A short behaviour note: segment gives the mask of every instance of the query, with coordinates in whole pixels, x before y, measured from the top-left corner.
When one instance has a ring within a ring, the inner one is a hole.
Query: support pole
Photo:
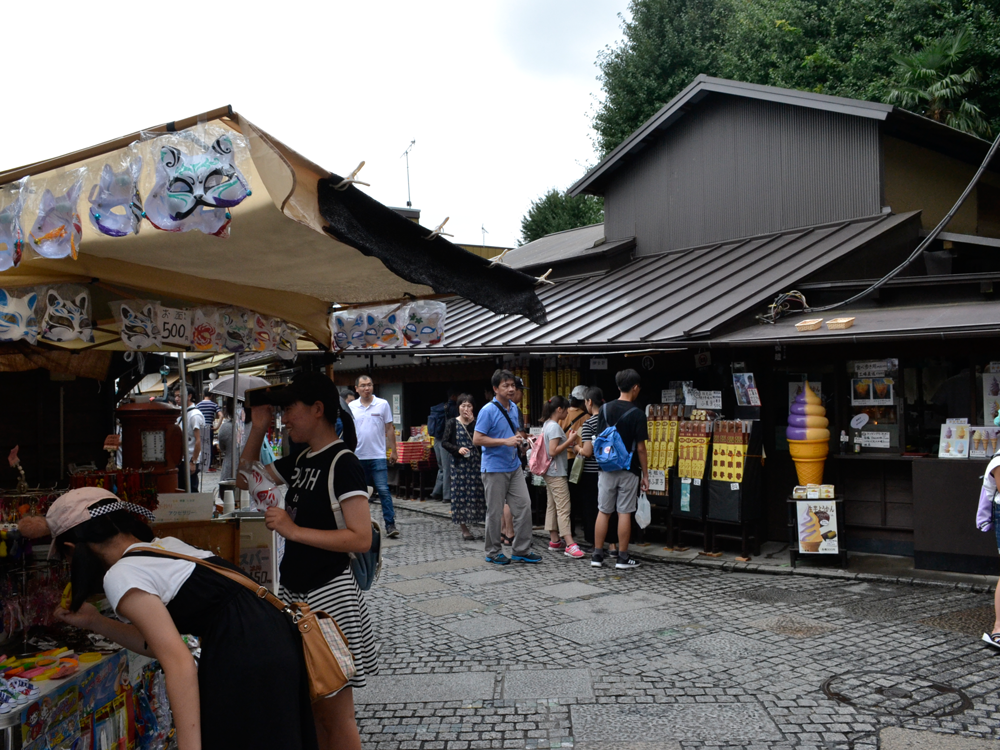
[[[237,415],[239,375],[239,353],[234,353],[233,360],[233,392],[231,420],[232,424],[231,451],[231,465],[233,468],[233,480],[237,479],[239,470],[240,448],[238,437],[237,419]],[[237,486],[234,490],[235,508],[242,508],[241,499],[241,491]]]
[[[188,435],[187,404],[186,365],[185,352],[179,352],[178,357],[179,377],[180,385],[181,419],[183,449],[184,471],[184,480],[183,484],[186,492],[190,493],[192,489],[191,484],[190,457]]]
[[[59,392],[59,478],[61,482],[65,476],[65,413],[64,404],[65,386],[60,383]]]

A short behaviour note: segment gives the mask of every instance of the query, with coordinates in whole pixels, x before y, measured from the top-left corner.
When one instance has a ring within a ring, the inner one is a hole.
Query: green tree
[[[603,222],[603,199],[587,195],[571,197],[565,192],[553,189],[537,200],[533,201],[521,223],[522,235],[520,244],[526,244],[549,234]]]
[[[981,109],[966,98],[972,86],[980,80],[978,72],[973,66],[962,70],[965,56],[971,44],[969,30],[963,30],[956,34],[940,39],[910,55],[892,57],[898,66],[897,74],[898,86],[890,91],[887,101],[969,133],[989,137],[991,133],[990,126],[983,117]]]

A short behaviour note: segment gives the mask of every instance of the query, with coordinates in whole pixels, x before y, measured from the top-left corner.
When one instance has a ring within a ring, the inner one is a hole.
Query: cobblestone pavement
[[[466,542],[448,520],[399,510],[400,540],[386,540],[384,571],[367,597],[381,648],[381,673],[355,694],[364,747],[381,750],[501,748],[574,748],[578,750],[752,748],[806,748],[984,747],[1000,737],[1000,657],[977,639],[992,618],[992,596],[968,588],[753,574],[653,563],[625,573],[549,552],[536,540],[543,564],[496,567],[484,562],[482,541]]]

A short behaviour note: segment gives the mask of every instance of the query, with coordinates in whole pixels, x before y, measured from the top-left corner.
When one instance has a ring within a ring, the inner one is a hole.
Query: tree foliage
[[[520,244],[526,244],[549,234],[603,222],[603,199],[587,195],[572,197],[565,192],[553,189],[532,203],[527,213],[521,221],[522,236]]]
[[[908,58],[966,30],[968,42],[958,65],[947,74],[961,74],[973,67],[980,79],[964,83],[965,91],[950,100],[945,109],[962,114],[962,102],[979,109],[994,133],[1000,126],[1000,20],[995,0],[631,0],[629,20],[622,22],[623,39],[617,46],[599,53],[598,64],[604,97],[593,116],[597,149],[604,155],[678,93],[699,73],[749,82],[874,101],[887,101],[892,93],[909,85],[897,58]],[[913,103],[919,113],[927,111],[926,104]]]

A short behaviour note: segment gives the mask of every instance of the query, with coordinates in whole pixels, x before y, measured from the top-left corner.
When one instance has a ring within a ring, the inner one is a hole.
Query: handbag
[[[286,604],[263,586],[236,571],[199,558],[152,547],[139,548],[166,557],[189,561],[210,569],[245,587],[257,596],[290,616],[301,634],[311,700],[315,701],[337,693],[345,687],[356,674],[356,668],[346,638],[334,619],[324,611],[312,612],[306,603]]]
[[[585,458],[578,453],[574,458],[569,474],[569,483],[577,484],[582,476]]]

